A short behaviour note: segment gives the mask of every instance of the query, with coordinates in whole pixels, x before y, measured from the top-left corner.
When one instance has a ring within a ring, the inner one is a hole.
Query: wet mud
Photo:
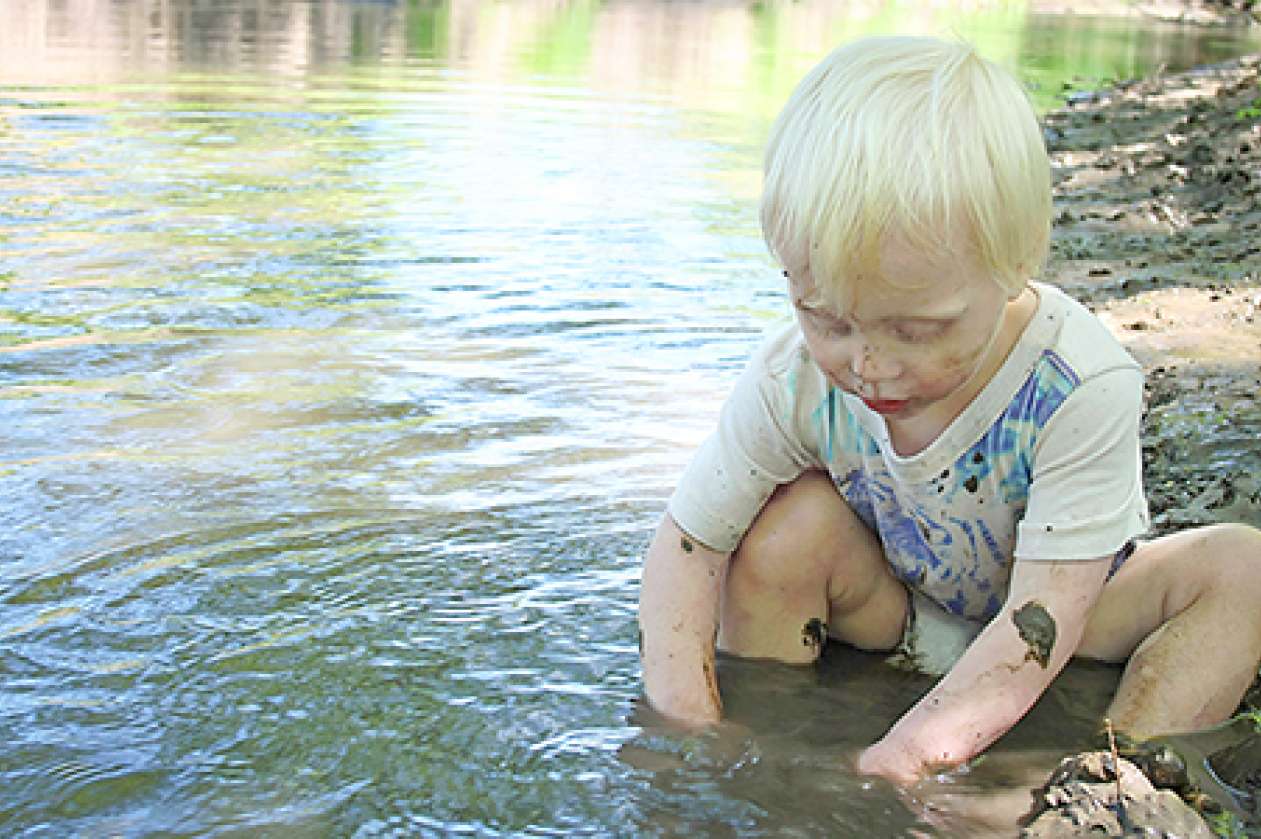
[[[1131,4],[1136,11],[1153,18],[1174,23],[1210,26],[1245,26],[1261,21],[1261,5],[1252,0],[1140,0]]]
[[[1261,86],[1257,83],[1261,55],[1179,74],[1119,82],[1100,90],[1067,94],[1065,105],[1045,116],[1044,129],[1052,156],[1056,198],[1052,250],[1044,277],[1075,295],[1097,313],[1145,368],[1147,383],[1143,429],[1145,479],[1156,534],[1218,521],[1241,521],[1261,526],[1261,208]]]
[[[816,655],[822,653],[828,638],[828,625],[817,617],[807,621],[802,630],[801,636],[803,645],[811,648]]]
[[[1220,521],[1240,521],[1261,527],[1261,235],[1261,55],[1179,74],[1119,81],[1098,90],[1066,93],[1065,105],[1046,116],[1043,127],[1052,153],[1056,220],[1045,279],[1066,289],[1099,315],[1144,368],[1147,379],[1142,433],[1144,474],[1155,535]],[[1254,801],[1261,788],[1261,742],[1253,741],[1234,771],[1236,788]],[[1148,797],[1152,807],[1136,808],[1152,821],[1132,824],[1182,835],[1173,823],[1184,815],[1163,796]],[[1249,3],[1188,3],[1183,6],[1208,19],[1255,14]],[[1056,789],[1054,779],[1044,791],[1050,800],[1070,802],[1069,787],[1083,794],[1103,793],[1070,777]],[[1261,836],[1261,815],[1247,812],[1242,824],[1246,836]],[[1240,710],[1257,709],[1261,692],[1255,684]],[[1099,810],[1092,816],[1107,821],[1108,814]]]
[[[1057,635],[1057,625],[1053,618],[1041,603],[1031,599],[1013,613],[1012,618],[1021,639],[1029,647],[1024,660],[1037,662],[1044,670],[1048,667]]]
[[[712,705],[721,715],[723,708],[723,699],[719,687],[716,663],[716,644],[710,644],[706,647],[705,655],[702,665],[704,678]]]
[[[1029,7],[1037,14],[1061,14],[1096,15],[1118,18],[1136,14],[1164,22],[1209,27],[1244,27],[1261,22],[1261,4],[1253,0],[1071,0],[1033,0]]]
[[[1043,787],[1036,790],[1034,807],[1022,820],[1021,839],[1079,836],[1127,836],[1178,837],[1182,839],[1211,839],[1214,834],[1203,818],[1174,792],[1156,788],[1134,764],[1106,752],[1099,751],[1078,754],[1064,759]]]

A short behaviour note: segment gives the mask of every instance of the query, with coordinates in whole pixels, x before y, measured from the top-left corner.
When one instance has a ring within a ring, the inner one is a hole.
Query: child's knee
[[[805,473],[792,482],[778,487],[755,520],[741,545],[742,550],[747,543],[798,543],[827,541],[829,531],[837,529],[837,518],[846,513],[846,505],[825,472],[811,471]]]
[[[1226,582],[1229,586],[1245,585],[1250,586],[1257,594],[1261,596],[1261,530],[1246,524],[1238,523],[1213,525],[1209,530],[1214,538],[1211,556],[1206,559],[1215,560],[1229,564]]]
[[[1190,576],[1199,578],[1203,592],[1231,597],[1248,596],[1261,603],[1261,530],[1242,523],[1223,523],[1204,527],[1196,531],[1182,557],[1182,569]]]
[[[825,473],[812,471],[804,474],[791,483],[779,487],[759,514],[735,551],[732,570],[761,584],[782,583],[796,577],[816,577],[825,573],[829,557],[839,550],[844,539],[846,518],[854,516]]]

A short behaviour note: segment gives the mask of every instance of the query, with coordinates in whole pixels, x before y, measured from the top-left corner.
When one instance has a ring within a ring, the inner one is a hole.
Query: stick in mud
[[[1116,792],[1116,811],[1120,827],[1128,834],[1131,830],[1132,826],[1125,809],[1121,780],[1121,770],[1120,759],[1116,743],[1114,729],[1110,718],[1104,717],[1104,723],[1108,739],[1110,753],[1115,780]]]

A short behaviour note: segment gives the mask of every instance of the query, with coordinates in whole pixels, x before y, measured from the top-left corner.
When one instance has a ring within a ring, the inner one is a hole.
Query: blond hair
[[[1025,91],[1011,74],[979,56],[969,45],[919,37],[873,37],[840,46],[802,79],[774,124],[765,157],[761,223],[769,248],[791,275],[808,270],[821,296],[835,303],[850,297],[854,278],[878,272],[880,246],[891,236],[900,236],[913,247],[953,256],[951,240],[966,239],[973,258],[1008,292],[1015,295],[1040,268],[1047,252],[1051,212],[1049,163],[1039,125]],[[950,236],[960,221],[965,237]],[[882,278],[896,286],[896,277]]]

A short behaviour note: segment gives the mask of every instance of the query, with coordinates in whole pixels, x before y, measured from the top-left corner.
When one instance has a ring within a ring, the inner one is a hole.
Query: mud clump
[[[721,714],[723,706],[721,694],[719,689],[716,666],[716,650],[712,644],[707,647],[702,664],[703,675],[712,705]]]
[[[809,647],[817,654],[821,654],[825,647],[828,637],[828,625],[819,618],[815,617],[807,621],[802,630],[802,644]]]
[[[1014,612],[1012,617],[1021,639],[1028,645],[1025,661],[1035,661],[1044,669],[1048,668],[1057,635],[1057,626],[1055,621],[1042,604],[1034,600],[1030,600]]]
[[[1021,839],[1049,839],[1053,837],[1121,836],[1176,837],[1183,839],[1212,839],[1214,835],[1200,815],[1171,790],[1157,790],[1137,767],[1122,757],[1114,764],[1112,755],[1104,751],[1081,753],[1064,759],[1044,786],[1034,792],[1034,805],[1022,820]]]

